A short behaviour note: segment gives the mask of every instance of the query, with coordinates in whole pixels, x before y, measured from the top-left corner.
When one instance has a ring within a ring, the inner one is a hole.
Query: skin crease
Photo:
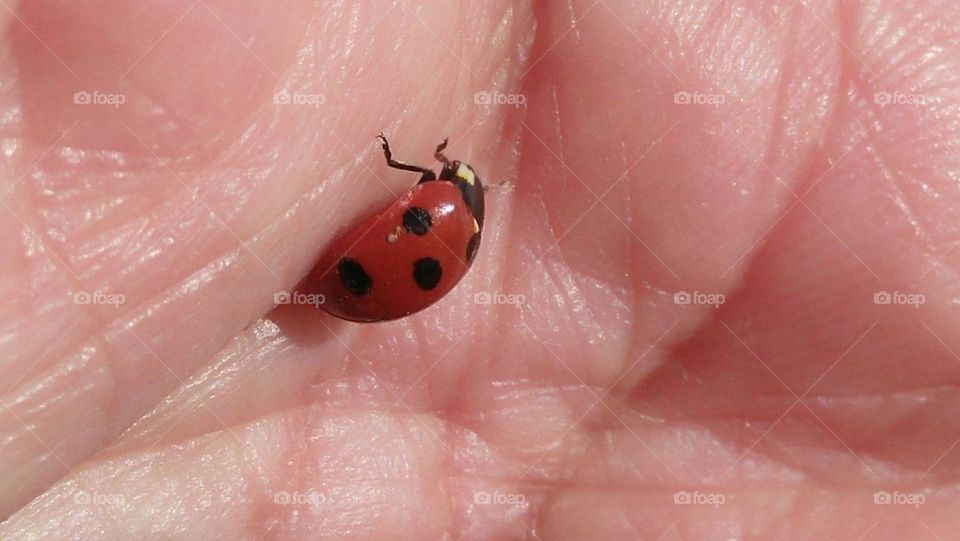
[[[5,2],[2,7],[0,281],[0,539],[951,539],[958,525],[960,339],[957,334],[958,95],[960,10],[952,1],[768,2],[327,2],[238,3],[212,0],[152,3]],[[489,184],[510,180],[516,188],[488,191],[484,240],[472,271],[443,302],[414,317],[382,325],[348,325],[301,304],[272,308],[275,293],[293,289],[339,228],[406,190],[416,178],[385,168],[374,135],[387,132],[398,159],[427,164],[438,139],[450,135],[449,157],[471,163]],[[120,106],[73,103],[79,90],[124,94]],[[524,106],[477,104],[474,94],[493,91],[524,96]],[[879,291],[924,295],[919,306],[874,303]],[[720,307],[673,302],[679,291],[723,296]],[[484,291],[512,295],[520,304],[474,302]],[[95,291],[119,304],[79,304],[74,294]],[[898,503],[874,504],[877,491],[889,492]],[[292,103],[274,103],[281,89]]]

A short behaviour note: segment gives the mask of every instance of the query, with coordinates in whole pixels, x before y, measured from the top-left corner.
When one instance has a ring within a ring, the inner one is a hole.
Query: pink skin
[[[950,539],[958,529],[958,281],[958,74],[960,10],[953,0],[921,2],[624,2],[355,3],[323,8],[302,0],[258,4],[221,1],[6,2],[0,7],[3,35],[0,328],[0,539],[515,539]],[[347,325],[304,305],[273,308],[275,292],[293,289],[336,230],[410,187],[416,176],[385,168],[374,135],[386,131],[399,159],[426,164],[439,138],[450,135],[449,156],[472,163],[490,184],[509,179],[517,188],[489,191],[484,241],[473,270],[444,301],[417,316],[384,325]],[[473,93],[493,90],[525,97],[524,107],[477,105]],[[77,90],[124,94],[122,106],[73,104]],[[724,295],[721,307],[673,303],[678,290]],[[923,294],[920,306],[874,304],[877,291]],[[278,90],[324,97],[321,105],[273,103]],[[480,292],[510,293],[523,304],[476,304]],[[80,291],[99,291],[120,305],[75,303]],[[901,503],[875,505],[877,491],[895,493]],[[699,503],[674,504],[677,491],[692,493]],[[674,103],[676,92],[692,92],[697,104]],[[275,503],[283,492],[301,496],[294,504]]]

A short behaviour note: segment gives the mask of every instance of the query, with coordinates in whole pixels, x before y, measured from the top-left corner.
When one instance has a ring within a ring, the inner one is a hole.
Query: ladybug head
[[[453,160],[444,164],[439,177],[441,181],[449,181],[455,184],[460,190],[467,207],[471,210],[479,225],[482,229],[484,216],[484,189],[480,179],[471,166],[457,160]]]

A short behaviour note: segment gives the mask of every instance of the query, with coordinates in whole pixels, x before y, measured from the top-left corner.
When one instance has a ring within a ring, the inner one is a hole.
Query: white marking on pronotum
[[[456,172],[456,176],[462,179],[470,185],[474,185],[475,181],[475,175],[473,171],[467,166],[463,164],[460,164]]]

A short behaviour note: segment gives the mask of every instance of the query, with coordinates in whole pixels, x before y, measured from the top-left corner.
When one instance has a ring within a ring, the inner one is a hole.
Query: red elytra
[[[385,321],[404,317],[427,308],[448,293],[468,271],[479,246],[483,223],[484,204],[482,183],[471,167],[458,161],[450,161],[442,153],[448,141],[439,144],[434,155],[443,165],[439,178],[429,169],[392,160],[388,141],[381,133],[380,138],[389,167],[422,173],[420,181],[397,200],[338,236],[326,249],[309,277],[306,287],[308,292],[323,295],[322,308],[333,315],[350,321],[369,322]]]

